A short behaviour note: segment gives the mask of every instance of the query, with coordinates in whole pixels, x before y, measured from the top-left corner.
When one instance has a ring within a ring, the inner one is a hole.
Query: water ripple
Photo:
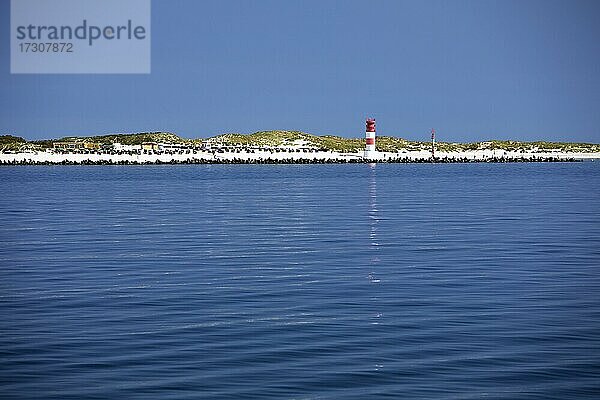
[[[332,399],[346,398],[477,399],[598,399],[600,375],[600,274],[600,169],[596,163],[506,165],[320,165],[36,167],[1,168],[0,257],[0,384],[4,398],[91,398]]]

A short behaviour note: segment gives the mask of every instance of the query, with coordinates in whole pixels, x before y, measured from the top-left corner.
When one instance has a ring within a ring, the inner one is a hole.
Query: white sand
[[[275,148],[270,151],[266,150],[241,150],[225,151],[221,150],[184,152],[143,154],[77,153],[56,153],[51,150],[42,152],[0,153],[0,163],[26,162],[35,163],[58,163],[67,162],[71,163],[94,162],[120,163],[125,162],[135,163],[176,162],[216,162],[221,161],[230,162],[234,160],[247,161],[273,160],[278,161],[301,161],[335,160],[340,161],[363,160],[364,152],[349,153],[309,150],[291,147],[289,148]],[[474,150],[458,152],[436,152],[436,158],[454,160],[464,159],[473,160],[484,160],[492,158],[513,158],[527,160],[536,158],[583,159],[600,159],[600,153],[527,152],[512,152],[501,150]],[[383,161],[404,160],[409,161],[428,160],[432,157],[429,151],[421,151],[377,152],[374,161]]]

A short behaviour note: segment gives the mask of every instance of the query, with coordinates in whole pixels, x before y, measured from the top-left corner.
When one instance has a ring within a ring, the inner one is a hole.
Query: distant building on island
[[[143,142],[141,145],[141,149],[143,150],[147,150],[158,151],[159,149],[159,144],[156,142]]]
[[[70,141],[62,141],[53,143],[53,148],[60,150],[96,150],[100,149],[100,144],[92,142]]]
[[[118,143],[113,143],[112,145],[112,149],[116,151],[122,151],[129,152],[138,151],[142,149],[142,145],[130,145]]]

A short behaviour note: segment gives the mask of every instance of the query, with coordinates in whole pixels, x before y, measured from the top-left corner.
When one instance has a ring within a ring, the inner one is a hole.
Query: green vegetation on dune
[[[207,142],[214,145],[245,146],[271,147],[299,145],[326,150],[341,151],[354,151],[364,148],[364,141],[359,139],[351,139],[328,135],[322,136],[317,136],[297,131],[288,131],[276,130],[274,131],[262,131],[251,134],[242,134],[232,133],[216,136],[207,140]]]
[[[376,147],[379,151],[394,152],[405,150],[410,150],[421,147],[421,143],[417,142],[413,142],[400,138],[388,136],[381,136],[377,138],[376,143]]]
[[[529,150],[552,151],[552,150],[574,152],[593,152],[600,151],[600,145],[588,143],[575,143],[553,142],[542,141],[528,142],[494,140],[479,143],[457,144],[465,149],[482,149],[495,150],[518,151]]]
[[[119,143],[127,145],[139,145],[145,142],[153,142],[176,143],[187,141],[172,133],[166,132],[142,132],[144,133],[120,134],[112,134],[99,136],[83,137],[67,137],[56,140],[61,142],[78,141],[91,142],[103,144]]]
[[[23,138],[11,135],[0,135],[0,145],[3,145],[15,143],[26,143],[27,141]]]
[[[364,149],[364,140],[352,138],[344,138],[337,136],[327,135],[325,136],[313,136],[312,141],[317,148],[331,151],[346,152],[352,152],[362,150]]]
[[[436,142],[436,151],[443,152],[469,151],[478,150],[501,150],[517,152],[522,151],[552,151],[575,152],[600,152],[600,144],[582,143],[554,142],[539,141],[533,142],[525,142],[506,140],[493,140],[489,141],[464,143]],[[408,146],[415,146],[424,149],[431,149],[431,142],[409,142]]]
[[[212,144],[217,144],[235,146],[280,146],[292,143],[297,140],[306,140],[306,141],[315,136],[296,131],[286,131],[276,130],[274,131],[262,131],[249,134],[229,133],[216,136],[209,139],[207,141]]]
[[[220,135],[206,140],[212,144],[217,145],[240,146],[270,146],[272,147],[299,144],[309,147],[326,150],[344,152],[352,152],[364,150],[364,139],[360,138],[347,138],[331,135],[318,136],[298,131],[285,131],[277,130],[275,131],[263,131],[250,134],[242,134],[232,133]],[[381,146],[381,151],[395,151],[394,148],[403,148],[407,142],[403,139],[388,137],[378,138],[378,147]]]
[[[17,150],[28,143],[25,139],[16,136],[10,135],[0,135],[0,150]]]
[[[51,140],[41,140],[29,142],[22,138],[9,135],[0,136],[0,150],[17,150],[27,148],[34,148],[41,149],[53,147],[55,142],[75,142],[94,143],[102,145],[117,143],[128,145],[139,145],[145,142],[180,143],[199,145],[203,143],[213,146],[258,147],[298,146],[341,152],[352,152],[363,151],[365,144],[364,138],[347,138],[331,135],[318,136],[298,131],[273,130],[256,132],[251,134],[227,133],[207,139],[186,139],[169,132],[148,132],[125,134],[127,133],[84,137],[67,137]],[[547,142],[546,141],[524,142],[505,140],[492,140],[483,142],[463,143],[437,142],[436,147],[437,152],[447,152],[473,150],[538,151],[591,152],[600,152],[600,144]],[[389,136],[378,136],[376,143],[377,150],[389,152],[431,150],[431,143],[427,141],[411,141],[397,137]]]
[[[53,147],[54,143],[61,142],[90,143],[96,143],[102,145],[109,145],[114,143],[118,143],[126,145],[140,145],[145,142],[168,143],[186,143],[199,144],[203,141],[199,139],[184,139],[175,134],[167,132],[145,132],[141,133],[132,133],[112,134],[96,136],[64,137],[57,139],[36,140],[29,143],[33,146],[41,149]]]

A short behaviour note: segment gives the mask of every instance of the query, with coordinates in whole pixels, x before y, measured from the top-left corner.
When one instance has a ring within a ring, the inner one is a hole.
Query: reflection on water
[[[378,254],[378,246],[379,246],[377,234],[379,219],[379,211],[377,207],[377,182],[376,171],[377,163],[368,164],[370,174],[368,183],[369,191],[369,210],[368,214],[370,222],[370,230],[369,235],[370,243],[369,250],[371,271],[369,275],[369,279],[371,283],[378,283],[381,281],[376,277],[377,265],[380,260]]]
[[[379,249],[378,238],[378,234],[379,212],[377,204],[377,163],[368,164],[369,170],[368,191],[369,189],[369,208],[368,212],[369,222],[369,236],[370,244],[369,249],[370,271],[368,277],[370,284],[374,284],[371,290],[372,292],[369,299],[371,307],[371,320],[370,324],[376,326],[380,324],[384,316],[380,306],[380,301],[378,294],[379,284],[381,281],[378,265],[380,261],[378,253]],[[384,363],[383,358],[378,358],[373,367],[374,371],[381,371],[384,367]],[[377,342],[377,334],[373,332],[373,340]]]

